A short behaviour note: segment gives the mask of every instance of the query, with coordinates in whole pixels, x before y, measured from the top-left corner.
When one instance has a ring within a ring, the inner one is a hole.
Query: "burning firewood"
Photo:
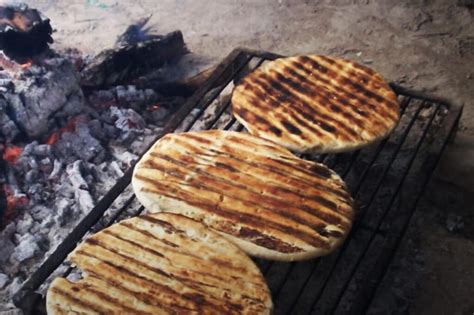
[[[115,85],[124,84],[136,77],[162,66],[167,62],[179,57],[187,52],[181,31],[176,31],[159,38],[152,38],[140,43],[127,45],[122,47],[106,50],[97,55],[83,70],[81,74],[81,85],[86,88],[93,89],[101,89]]]
[[[49,44],[53,42],[52,35],[52,28],[50,24],[50,20],[42,16],[37,10],[28,8],[25,4],[19,6],[0,6],[0,48],[6,56],[12,59],[19,60],[27,59],[47,49]]]

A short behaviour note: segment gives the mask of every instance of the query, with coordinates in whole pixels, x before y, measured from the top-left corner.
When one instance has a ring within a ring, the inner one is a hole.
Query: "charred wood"
[[[50,24],[50,20],[42,16],[37,10],[28,8],[25,4],[19,6],[0,6],[0,49],[10,58],[21,62],[25,59],[42,52],[47,49],[49,44],[53,42],[52,35],[52,28]]]
[[[98,55],[82,70],[81,77],[81,84],[84,88],[92,90],[104,89],[113,85],[125,84],[136,77],[162,66],[166,63],[181,56],[187,52],[181,31],[176,31],[166,35],[161,38],[154,38],[140,43],[103,51]]]

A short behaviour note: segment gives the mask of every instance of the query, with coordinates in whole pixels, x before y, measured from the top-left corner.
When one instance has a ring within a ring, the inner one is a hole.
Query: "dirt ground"
[[[416,314],[474,314],[474,300],[472,295],[474,284],[474,213],[472,192],[474,188],[474,10],[458,5],[455,0],[419,0],[385,1],[363,0],[305,1],[300,0],[250,1],[137,0],[133,1],[85,0],[58,1],[52,0],[29,0],[28,4],[39,9],[49,17],[57,31],[54,35],[56,47],[74,47],[86,53],[94,54],[113,45],[117,37],[130,24],[145,16],[152,15],[149,25],[160,34],[180,28],[190,51],[210,63],[217,62],[237,46],[266,50],[289,55],[307,53],[315,53],[342,56],[363,62],[383,74],[388,80],[398,82],[408,87],[446,98],[454,103],[465,105],[461,127],[454,143],[448,148],[426,197],[412,223],[414,227],[407,235],[405,244],[416,243],[423,256],[419,262],[421,275],[417,279],[419,285],[406,300],[410,301],[409,306],[398,311]],[[401,270],[401,274],[410,274],[410,270]],[[455,229],[449,228],[455,220]]]

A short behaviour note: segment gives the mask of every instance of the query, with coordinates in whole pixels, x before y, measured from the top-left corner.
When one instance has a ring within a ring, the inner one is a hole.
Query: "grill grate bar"
[[[350,161],[346,167],[346,169],[343,174],[342,178],[345,179],[357,160],[360,155],[361,150],[353,152]],[[370,167],[375,161],[379,155],[382,150],[385,143],[389,139],[384,139],[378,146],[376,151],[372,157],[366,169],[370,169]],[[405,110],[410,102],[410,98],[406,98],[402,101],[400,115],[402,118],[405,114]],[[288,273],[284,278],[282,284],[281,282],[275,291],[274,295],[280,297],[279,293],[285,284],[288,279],[289,275]],[[337,167],[337,158],[341,155],[337,155],[335,159],[332,159],[333,164],[327,165],[331,168]],[[326,154],[319,157],[318,161],[326,161],[330,156]],[[305,285],[307,281],[303,281],[305,282],[304,286],[299,290],[303,290]],[[280,298],[276,298],[277,301],[281,300]],[[413,121],[417,118],[413,117],[412,120]],[[312,277],[308,276],[307,280],[308,280]],[[353,230],[357,227],[354,226],[352,230]],[[298,302],[295,299],[294,303]],[[292,306],[288,309],[292,309],[293,305]],[[422,106],[420,103],[420,109]],[[296,262],[291,264],[297,264]],[[359,185],[362,183],[360,181]],[[268,273],[264,273],[265,275]]]
[[[324,267],[322,272],[318,274],[316,281],[319,285],[316,289],[316,293],[314,297],[313,303],[310,309],[312,309],[319,299],[320,299],[327,284],[333,276],[335,270],[343,254],[348,248],[350,243],[350,239],[348,239],[342,246],[340,250],[329,259],[327,259],[328,263]],[[382,173],[375,185],[375,190],[370,195],[368,205],[372,204],[377,194],[393,163],[409,132],[413,126],[424,104],[422,101],[418,107],[414,115],[411,119],[407,127],[404,131],[396,147]],[[357,216],[350,234],[349,238],[353,235],[356,230],[357,232],[360,225],[361,219],[367,211],[361,212]],[[363,181],[359,181],[355,190],[359,191]],[[376,157],[375,159],[371,160],[372,164],[367,166],[367,169],[370,169],[377,159]],[[378,153],[377,157],[379,157],[382,150],[381,150],[376,153]],[[361,233],[370,233],[370,231],[364,231]],[[367,205],[366,209],[370,207]]]
[[[338,263],[341,256],[348,246],[350,238],[359,227],[359,218],[356,217],[356,220],[346,242],[341,247],[341,248],[331,255],[322,259],[318,267],[313,270],[313,273],[308,276],[308,280],[304,282],[306,287],[307,284],[311,288],[305,287],[302,290],[311,296],[298,296],[299,299],[291,303],[291,308],[287,310],[289,311],[298,305],[301,305],[309,311],[314,306],[310,305],[307,305],[307,302],[312,300],[316,303],[323,291],[327,283],[332,277],[334,269]],[[424,104],[421,102],[412,118],[410,120],[408,125],[404,131],[402,136],[393,155],[396,155],[414,124],[419,113],[422,109]],[[366,169],[370,170],[372,166],[380,155],[384,146],[388,139],[385,139],[379,144]],[[386,168],[386,172],[383,173],[381,178],[377,183],[373,195],[376,195],[380,186],[387,174],[396,156],[392,156]],[[402,118],[405,114],[405,111],[412,99],[408,99],[403,105],[401,112]],[[353,189],[358,191],[362,181],[358,181],[357,186]],[[281,308],[285,308],[283,304]]]
[[[363,254],[355,258],[351,254],[351,261],[356,263],[349,270],[346,265],[344,268],[345,272],[349,272],[349,276],[342,285],[342,288],[336,288],[340,282],[336,281],[332,282],[334,289],[328,290],[325,285],[321,298],[314,301],[312,309],[317,312],[330,310],[329,313],[333,313],[344,292],[343,292],[352,278],[361,261]],[[402,175],[398,183],[394,193],[389,200],[389,201],[382,211],[382,216],[375,225],[373,232],[369,237],[367,244],[364,244],[362,248],[358,248],[358,253],[365,253],[376,236],[378,235],[377,232],[385,217],[388,210],[392,205],[411,168],[411,166],[416,157],[426,135],[431,125],[439,110],[440,104],[437,105],[421,135],[406,167],[403,171]],[[362,218],[360,218],[359,222],[363,221],[372,205],[374,198],[371,197],[369,205],[364,212]],[[403,141],[400,142],[395,151],[395,157],[400,151],[401,147],[400,143],[405,142],[408,133],[404,133],[403,137]],[[418,109],[414,117],[416,119],[425,104],[423,101],[422,104]],[[382,184],[382,182],[377,184],[377,193]],[[333,292],[340,292],[337,297],[333,297]],[[392,165],[395,158],[390,160],[389,164]],[[319,307],[314,308],[318,301]],[[412,128],[413,124],[411,124],[407,130]],[[384,171],[384,175],[389,172]],[[373,197],[376,194],[372,194]]]
[[[405,124],[400,124],[389,138],[382,141],[376,146],[344,154],[302,155],[303,158],[326,164],[340,174],[357,200],[365,203],[356,219],[348,239],[335,253],[319,259],[291,263],[273,262],[261,259],[254,259],[266,277],[274,299],[275,313],[306,313],[317,310],[343,312],[348,309],[353,313],[362,313],[368,309],[377,289],[383,280],[389,264],[407,227],[416,205],[447,141],[440,142],[441,148],[427,164],[430,168],[417,170],[422,160],[418,153],[425,146],[433,146],[426,138],[442,103],[446,107],[447,119],[443,120],[443,138],[449,138],[458,122],[462,108],[392,85],[401,102],[401,115]],[[230,54],[217,68],[206,83],[188,100],[166,125],[155,141],[168,133],[180,130],[220,129],[241,131],[245,128],[231,115],[231,95],[225,95],[231,83],[266,61],[281,57],[271,53],[237,49]],[[134,195],[129,196],[130,190],[126,190],[130,183],[132,169],[130,169],[78,225],[58,248],[28,280],[14,297],[14,302],[27,314],[45,313],[38,302],[44,302],[40,295],[34,292],[64,260],[67,255],[85,234],[118,221],[126,217],[140,215],[145,209],[139,205]],[[394,207],[414,172],[425,172],[416,190],[408,190],[412,193],[409,211],[400,213],[399,209]],[[125,203],[108,218],[103,216],[105,212],[122,193]],[[428,123],[420,129],[418,116],[426,107],[430,110],[435,107],[435,111],[430,115]],[[360,284],[362,288],[355,294],[349,289],[360,277],[371,280]],[[404,150],[413,134],[423,136],[416,139],[415,149]]]
[[[362,184],[365,180],[370,170],[370,166],[374,164],[379,155],[382,151],[387,143],[389,138],[386,138],[382,140],[382,141],[377,147],[376,152],[375,152],[360,178],[355,186],[356,188],[351,192],[355,195],[357,195],[359,191],[359,190],[362,186]],[[405,98],[401,104],[401,108],[400,117],[404,116],[405,111],[412,99],[413,98],[407,97],[409,98]],[[407,130],[408,134],[409,130]]]
[[[72,251],[87,232],[93,226],[99,221],[105,212],[130,183],[131,177],[133,170],[133,165],[103,197],[97,204],[79,223],[54,251],[41,265],[36,272],[27,279],[18,292],[13,295],[12,300],[16,306],[22,309],[27,313],[32,313],[32,308],[38,299],[38,295],[34,292],[43,283],[66,258],[68,254]],[[156,141],[164,135],[174,131],[199,100],[201,100],[209,89],[218,82],[233,65],[233,61],[243,54],[238,50],[234,50],[216,69],[207,82],[184,104],[182,109],[172,118],[155,140]],[[233,72],[229,79],[229,82],[233,78]]]
[[[453,115],[448,118],[451,122],[444,124],[448,127],[442,140],[441,148],[433,158],[428,157],[425,161],[424,165],[429,164],[427,175],[424,179],[420,189],[420,193],[415,198],[413,204],[405,221],[401,223],[402,228],[399,234],[395,237],[390,237],[390,234],[387,238],[392,240],[393,245],[390,253],[386,250],[380,255],[381,258],[378,264],[379,268],[376,267],[375,270],[381,270],[377,273],[371,273],[371,275],[376,277],[376,280],[369,282],[375,284],[370,288],[371,292],[367,294],[365,289],[361,290],[354,305],[353,309],[355,313],[366,313],[381,283],[383,278],[389,267],[390,262],[396,253],[409,226],[409,223],[415,212],[416,207],[422,196],[428,184],[431,177],[430,175],[434,172],[442,154],[446,148],[451,137],[455,132],[461,118],[462,110],[460,110],[457,115]]]

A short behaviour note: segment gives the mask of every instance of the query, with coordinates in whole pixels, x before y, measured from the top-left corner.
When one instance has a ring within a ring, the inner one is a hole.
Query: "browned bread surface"
[[[60,277],[54,280],[47,293],[47,314],[270,314],[272,307],[271,297],[265,281],[257,267],[247,255],[236,246],[200,223],[179,215],[167,213],[162,213],[138,217],[122,221],[88,238],[71,253],[69,259],[83,271],[84,278],[76,283]]]
[[[311,258],[329,253],[341,243],[351,228],[353,216],[352,200],[339,176],[324,165],[298,158],[286,149],[266,140],[243,133],[214,130],[167,135],[157,142],[136,165],[132,179],[133,188],[140,202],[151,212],[167,211],[179,213],[204,223],[237,244],[249,254],[263,258],[288,261]]]
[[[234,89],[232,100],[233,115],[242,123],[251,134],[271,140],[296,152],[310,152],[314,153],[339,152],[353,150],[384,138],[392,131],[399,119],[399,105],[396,96],[389,86],[379,74],[369,68],[349,60],[317,55],[311,55],[277,59],[263,65],[245,77]]]

